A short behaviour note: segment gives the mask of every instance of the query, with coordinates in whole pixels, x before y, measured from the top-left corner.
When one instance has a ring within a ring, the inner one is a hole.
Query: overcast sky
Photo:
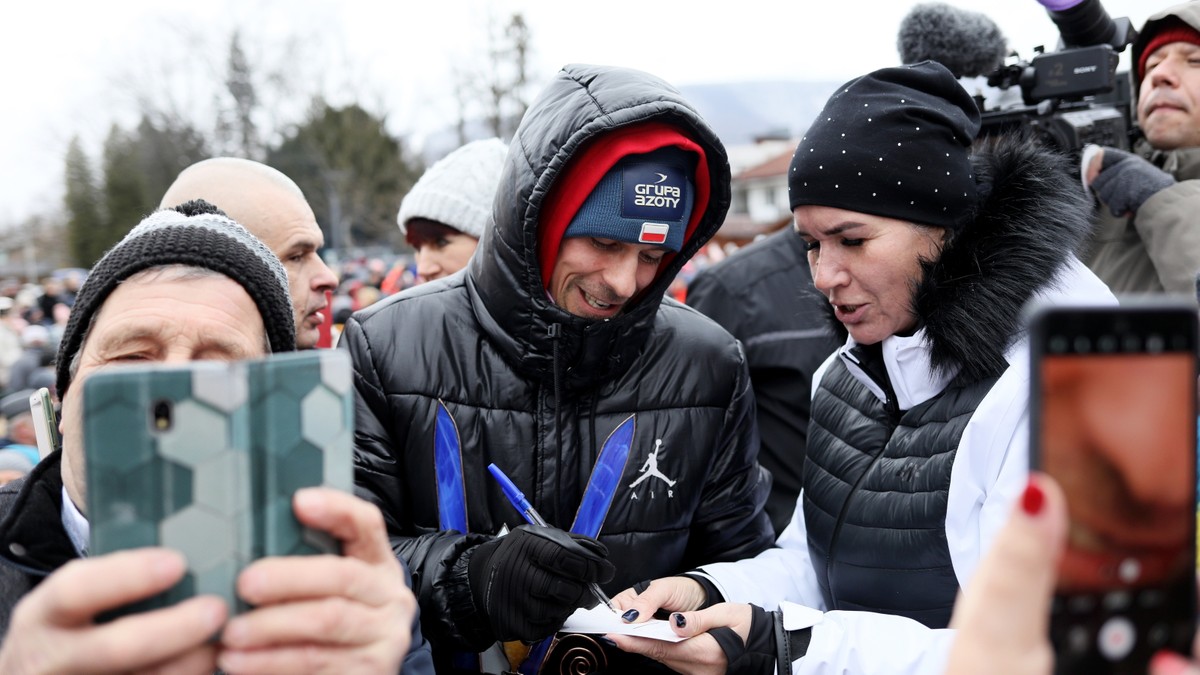
[[[522,11],[532,34],[534,68],[544,79],[568,62],[602,63],[642,68],[678,85],[755,80],[842,80],[899,62],[895,44],[898,24],[915,3],[908,0],[811,1],[741,0],[719,3],[649,2],[645,0],[608,0],[602,3],[577,3],[548,0],[404,0],[392,3],[361,0],[209,0],[184,3],[159,0],[112,0],[105,3],[68,1],[22,3],[7,9],[0,35],[0,78],[4,93],[0,107],[0,227],[57,207],[61,197],[62,160],[68,140],[77,133],[94,153],[112,121],[129,118],[134,106],[125,90],[130,79],[148,83],[171,75],[154,70],[161,63],[176,63],[187,42],[201,43],[206,36],[225,37],[236,27],[262,41],[247,47],[252,52],[281,44],[285,36],[301,41],[307,54],[304,67],[345,90],[373,99],[372,109],[389,111],[389,126],[396,134],[419,134],[448,123],[455,111],[450,85],[455,71],[481,58],[488,17],[503,18]],[[1054,46],[1058,31],[1036,0],[951,0],[950,5],[985,13],[997,23],[1011,47],[1027,58],[1035,45]],[[1112,17],[1127,16],[1139,27],[1149,13],[1167,5],[1147,0],[1103,0]]]

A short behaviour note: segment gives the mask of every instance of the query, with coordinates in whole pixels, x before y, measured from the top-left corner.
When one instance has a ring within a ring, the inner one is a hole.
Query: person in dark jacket
[[[757,421],[761,439],[760,462],[773,478],[766,509],[778,536],[790,521],[801,486],[808,429],[812,375],[837,345],[824,314],[825,299],[814,289],[802,240],[790,226],[746,246],[728,258],[698,273],[688,287],[687,304],[709,316],[740,340],[746,353],[757,409]]]
[[[666,646],[620,635],[613,639],[625,648],[650,651],[679,672],[712,672],[714,666],[745,672],[834,673],[937,673],[943,670],[953,633],[946,630],[957,594],[969,581],[1028,480],[1029,348],[1020,319],[1027,302],[1116,305],[1114,295],[1075,255],[1088,230],[1088,209],[1063,156],[1020,136],[974,145],[981,117],[974,100],[943,65],[929,61],[879,70],[847,82],[832,96],[798,145],[788,175],[795,228],[805,242],[814,284],[824,295],[846,342],[816,371],[803,485],[792,520],[774,547],[753,559],[702,566],[709,588],[681,575],[617,594],[613,603],[647,617],[661,608],[680,610],[671,625],[695,639]]]
[[[353,315],[339,343],[353,354],[357,395],[357,486],[384,511],[395,550],[413,570],[425,630],[440,672],[508,670],[527,656],[488,649],[497,640],[536,640],[552,635],[576,606],[595,604],[586,583],[596,579],[608,591],[705,562],[734,559],[769,548],[773,536],[763,507],[769,480],[758,464],[753,398],[744,356],[735,339],[700,313],[663,297],[677,271],[717,230],[729,205],[729,169],[723,145],[691,105],[671,86],[650,74],[619,68],[570,64],[558,74],[528,110],[510,146],[488,226],[468,267],[456,274],[406,291]],[[487,471],[492,462],[506,473],[551,527],[530,529]],[[504,525],[515,531],[497,539]]]
[[[236,360],[295,350],[293,315],[285,267],[263,243],[207,203],[192,202],[152,214],[102,257],[79,292],[57,359],[58,390],[62,393],[62,449],[47,456],[29,476],[0,489],[0,673],[41,673],[212,672],[218,667],[229,672],[345,672],[351,664],[375,672],[397,672],[411,644],[403,672],[418,675],[433,673],[427,645],[413,632],[416,602],[390,549],[378,509],[351,495],[319,487],[297,492],[294,507],[297,519],[340,540],[343,556],[282,556],[256,561],[239,575],[239,595],[255,608],[230,620],[223,599],[201,594],[168,607],[99,622],[96,616],[171,588],[186,573],[182,554],[164,548],[144,548],[88,557],[89,528],[86,500],[83,393],[85,380],[99,370],[131,362],[181,363],[199,359]]]

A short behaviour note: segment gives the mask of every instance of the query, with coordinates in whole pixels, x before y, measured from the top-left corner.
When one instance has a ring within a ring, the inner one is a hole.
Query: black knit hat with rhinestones
[[[56,360],[57,392],[61,399],[70,384],[69,367],[94,316],[119,283],[143,270],[162,265],[183,265],[213,270],[239,283],[254,301],[262,317],[271,350],[275,353],[295,350],[294,318],[286,271],[274,253],[241,225],[228,218],[216,207],[199,199],[170,209],[162,209],[147,217],[106,253],[92,269],[79,291],[63,335]]]
[[[980,128],[980,113],[974,100],[945,67],[929,60],[917,64],[881,69],[846,83],[832,96],[804,136],[793,155],[789,175],[790,208],[803,205],[819,205],[959,230],[974,218],[977,193],[968,151]]]

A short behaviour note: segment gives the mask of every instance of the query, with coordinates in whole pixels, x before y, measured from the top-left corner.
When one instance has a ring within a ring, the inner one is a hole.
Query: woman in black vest
[[[789,172],[789,194],[798,234],[805,243],[813,276],[846,343],[816,373],[803,489],[790,525],[774,548],[753,559],[706,566],[684,577],[667,578],[616,597],[630,622],[648,618],[659,608],[673,610],[672,621],[681,634],[709,633],[669,647],[617,636],[622,648],[651,654],[682,672],[771,672],[778,663],[792,663],[792,672],[939,672],[945,663],[950,615],[960,585],[965,584],[1025,485],[1027,462],[1027,351],[1018,317],[1030,299],[1116,303],[1111,293],[1073,254],[1088,227],[1089,208],[1064,158],[1025,138],[1006,137],[974,146],[981,116],[973,99],[944,66],[926,62],[877,71],[848,82],[833,95],[797,147]],[[730,603],[691,614],[722,600]]]

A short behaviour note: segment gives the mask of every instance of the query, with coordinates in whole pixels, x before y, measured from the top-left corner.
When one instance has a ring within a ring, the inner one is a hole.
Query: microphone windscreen
[[[988,74],[1002,66],[1008,52],[1007,41],[996,24],[984,14],[965,10],[942,3],[922,3],[914,6],[901,22],[897,43],[898,50],[903,64],[911,64],[930,59],[942,64],[957,77],[974,77]]]

